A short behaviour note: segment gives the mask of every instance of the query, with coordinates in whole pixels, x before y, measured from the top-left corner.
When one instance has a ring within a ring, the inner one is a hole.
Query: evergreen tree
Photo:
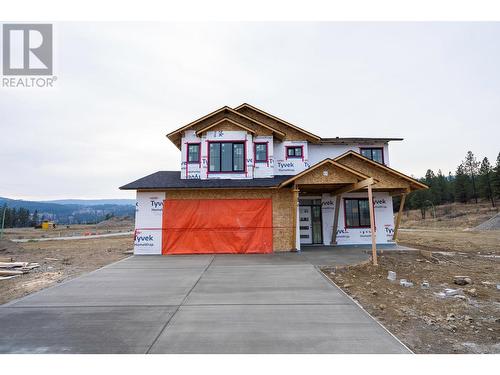
[[[491,180],[492,170],[491,166],[487,157],[485,157],[482,161],[479,171],[478,179],[479,179],[478,183],[479,193],[481,197],[487,199],[491,201],[492,207],[495,207],[495,202],[493,194],[492,185]]]
[[[467,203],[469,196],[468,191],[467,174],[466,176],[464,165],[460,164],[457,168],[455,176],[454,184],[454,188],[455,198],[458,202]]]
[[[38,225],[39,219],[38,211],[36,210],[35,210],[32,217],[31,221],[31,223],[32,221],[31,226],[35,226]]]
[[[452,195],[450,191],[450,185],[449,181],[443,174],[441,170],[439,168],[438,173],[436,179],[436,184],[438,189],[440,193],[440,204],[447,203],[449,203],[453,201],[453,199]]]
[[[496,198],[500,199],[500,153],[499,153],[496,160],[496,164],[494,169],[493,170],[492,183],[492,187],[493,193]]]
[[[471,151],[468,151],[465,159],[463,165],[464,165],[465,173],[469,175],[471,179],[472,185],[472,196],[475,200],[476,205],[478,202],[477,190],[476,185],[476,177],[478,173],[478,168],[480,163],[478,162],[477,161],[474,155]]]

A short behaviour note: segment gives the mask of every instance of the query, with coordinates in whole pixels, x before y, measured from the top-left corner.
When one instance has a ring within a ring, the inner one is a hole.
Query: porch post
[[[335,201],[334,214],[333,228],[331,241],[331,245],[337,245],[336,239],[338,226],[338,218],[339,214],[340,202],[341,197],[339,193],[338,195],[337,193]]]
[[[369,212],[370,216],[371,239],[372,241],[372,255],[373,265],[378,265],[377,258],[376,240],[376,236],[374,218],[373,193],[372,195],[372,187],[371,183],[368,187]]]
[[[298,187],[294,183],[294,187],[292,191],[293,193],[293,229],[293,241],[292,250],[298,251],[297,244],[297,237],[298,233],[297,229],[298,223],[298,213],[297,215],[298,207],[299,191]]]
[[[402,194],[400,205],[396,220],[393,238],[393,241],[396,241],[397,239],[398,232],[403,211],[406,197],[407,194]]]

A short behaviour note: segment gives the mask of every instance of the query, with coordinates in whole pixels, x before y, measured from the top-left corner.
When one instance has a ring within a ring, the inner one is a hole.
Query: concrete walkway
[[[320,273],[314,265],[328,260],[328,254],[312,250],[298,254],[246,255],[150,256],[134,256],[78,278],[9,303],[0,307],[0,353],[408,353],[407,349]]]

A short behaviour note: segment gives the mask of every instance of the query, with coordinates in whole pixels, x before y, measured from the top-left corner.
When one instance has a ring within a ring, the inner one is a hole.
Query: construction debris
[[[10,278],[24,274],[29,272],[35,268],[40,267],[39,263],[19,262],[0,262],[0,280],[10,279]]]
[[[396,277],[396,272],[392,271],[388,271],[388,274],[387,279],[391,281],[395,281],[397,276]]]
[[[404,287],[413,287],[413,282],[409,281],[408,281],[405,279],[400,279],[400,285]]]
[[[435,257],[434,257],[432,252],[427,250],[419,250],[419,254],[423,257],[430,261],[435,263],[439,263],[439,260]]]
[[[455,276],[454,279],[454,283],[457,285],[464,285],[471,284],[472,282],[471,278],[467,276]]]

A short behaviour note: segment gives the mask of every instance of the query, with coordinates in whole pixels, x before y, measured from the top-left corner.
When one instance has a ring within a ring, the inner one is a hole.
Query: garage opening
[[[226,253],[236,254],[255,253],[271,253],[273,248],[272,205],[272,199],[206,199],[170,200],[164,200],[163,219],[162,254],[203,254]]]

